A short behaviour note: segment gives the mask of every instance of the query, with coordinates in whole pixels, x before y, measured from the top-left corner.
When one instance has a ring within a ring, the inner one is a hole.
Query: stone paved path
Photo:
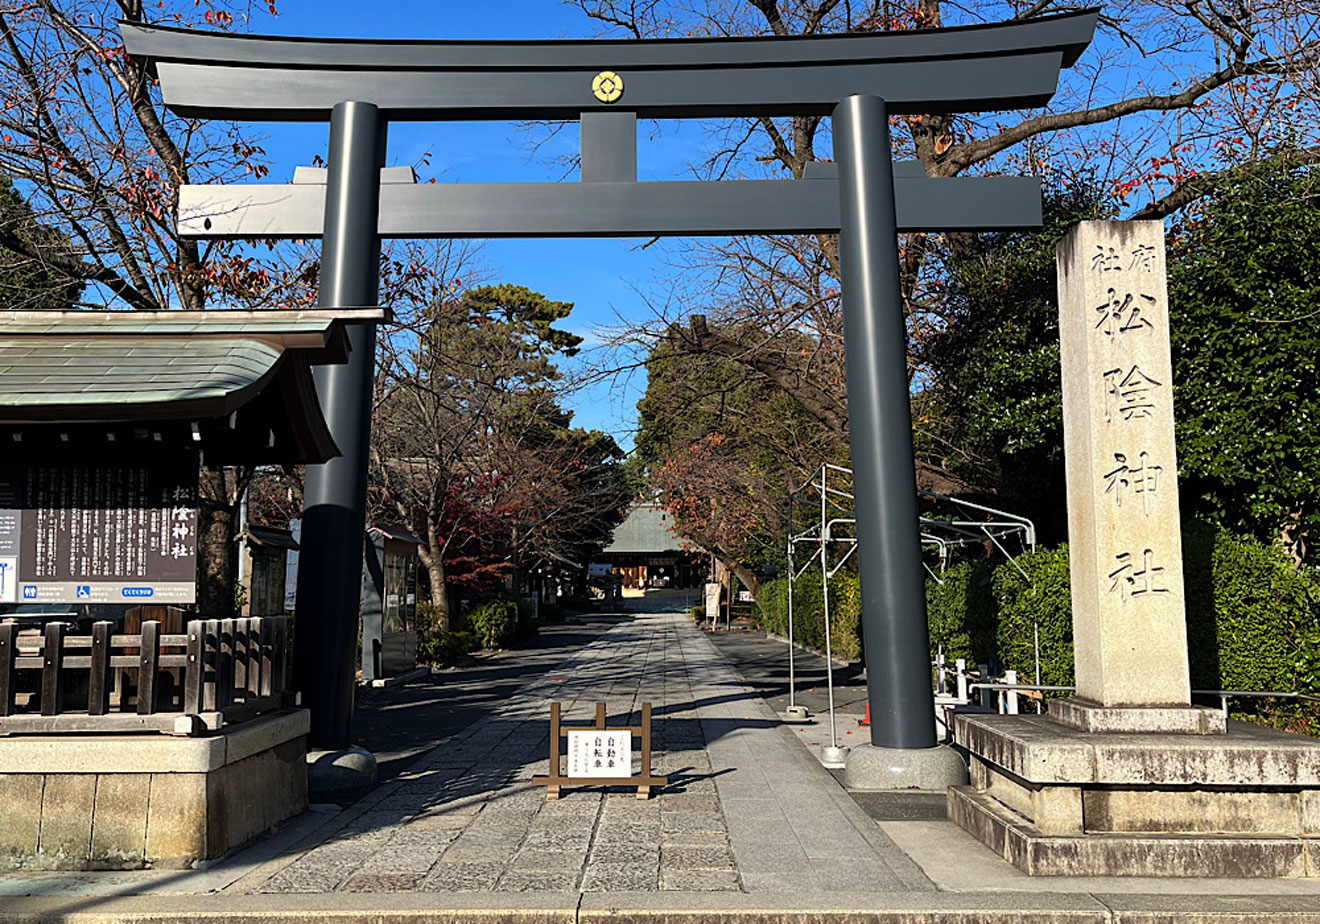
[[[620,624],[507,700],[495,715],[439,747],[341,817],[311,850],[266,865],[231,888],[269,892],[499,891],[586,892],[619,891],[886,891],[934,888],[927,879],[859,809],[734,673],[689,619],[676,615],[643,615]],[[605,702],[611,724],[636,724],[643,701],[652,703],[656,769],[670,776],[670,786],[643,803],[630,791],[571,787],[554,803],[530,779],[548,769],[548,703],[561,701],[566,721],[589,721],[597,702]]]

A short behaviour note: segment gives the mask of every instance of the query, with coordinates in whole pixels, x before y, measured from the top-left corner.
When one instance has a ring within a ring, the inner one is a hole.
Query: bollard
[[[993,711],[993,700],[995,691],[980,687],[978,691],[979,704],[984,711]],[[990,682],[990,670],[988,664],[982,663],[978,665],[978,681],[983,684]]]

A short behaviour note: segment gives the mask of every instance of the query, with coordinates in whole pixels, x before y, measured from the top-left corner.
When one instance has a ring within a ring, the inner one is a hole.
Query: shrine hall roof
[[[631,509],[623,522],[615,529],[611,543],[603,551],[608,554],[640,554],[676,551],[680,549],[680,539],[674,531],[672,515],[657,504],[636,504]]]
[[[229,431],[238,428],[237,411],[246,426],[268,432],[263,461],[322,461],[338,454],[321,414],[309,373],[312,365],[346,362],[349,350],[344,321],[378,323],[385,315],[375,308],[342,311],[56,312],[0,311],[0,424],[64,424],[226,420]]]

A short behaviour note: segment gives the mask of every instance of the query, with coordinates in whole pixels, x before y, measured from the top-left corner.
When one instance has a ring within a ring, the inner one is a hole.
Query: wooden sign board
[[[568,776],[601,778],[624,776],[633,777],[632,764],[631,731],[601,731],[593,730],[567,730],[568,750]]]
[[[651,767],[651,704],[643,704],[641,725],[624,728],[607,728],[605,704],[597,704],[594,724],[587,726],[564,726],[561,722],[561,703],[551,703],[550,756],[548,776],[533,777],[533,784],[547,786],[547,799],[558,799],[562,785],[603,785],[636,786],[639,800],[649,799],[651,788],[667,785],[668,777],[654,776]],[[635,775],[632,768],[632,741],[634,734],[640,738],[640,770]],[[561,747],[566,737],[568,748],[568,773],[562,774]]]

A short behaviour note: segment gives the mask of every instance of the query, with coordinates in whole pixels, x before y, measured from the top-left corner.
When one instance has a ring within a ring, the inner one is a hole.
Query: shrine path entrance
[[[490,717],[449,740],[338,818],[337,829],[319,835],[319,841],[253,871],[228,890],[260,892],[437,892],[858,891],[888,892],[934,888],[790,734],[760,697],[748,689],[685,614],[643,614],[623,620],[596,640],[504,701]],[[612,722],[639,715],[642,702],[653,704],[657,771],[671,778],[671,785],[643,803],[630,791],[571,787],[554,803],[530,779],[548,769],[547,702],[561,701],[567,719],[589,720],[597,702],[604,702]]]

